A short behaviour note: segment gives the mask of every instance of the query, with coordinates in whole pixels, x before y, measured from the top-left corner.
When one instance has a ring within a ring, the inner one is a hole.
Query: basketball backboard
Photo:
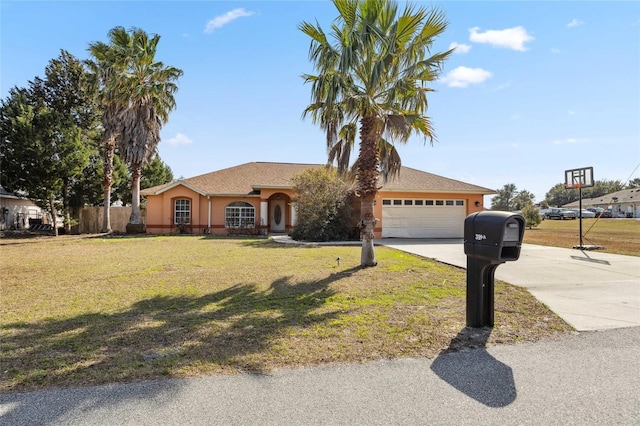
[[[565,171],[565,182],[564,186],[568,189],[579,188],[592,187],[594,186],[593,171],[593,167],[587,167],[585,168],[573,169]]]

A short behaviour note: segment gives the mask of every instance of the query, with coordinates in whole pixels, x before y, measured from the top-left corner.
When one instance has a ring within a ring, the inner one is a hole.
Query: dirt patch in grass
[[[640,220],[632,219],[617,219],[606,218],[602,219],[583,219],[583,245],[594,245],[603,247],[600,251],[617,254],[640,256]],[[525,243],[567,248],[571,248],[580,244],[579,220],[544,220],[538,227],[525,231],[524,238]]]
[[[0,309],[0,391],[35,389],[54,386],[72,386],[171,377],[185,377],[213,373],[267,372],[275,368],[288,368],[338,362],[357,362],[396,357],[435,357],[441,352],[462,348],[533,341],[558,337],[572,332],[571,328],[524,289],[497,281],[495,326],[490,332],[465,328],[465,271],[384,247],[377,248],[378,268],[360,268],[360,247],[315,247],[278,244],[265,239],[174,237],[99,238],[66,236],[33,240],[0,240],[3,256]]]

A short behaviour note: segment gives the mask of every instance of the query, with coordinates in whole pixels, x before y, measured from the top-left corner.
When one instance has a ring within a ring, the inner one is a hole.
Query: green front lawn
[[[532,341],[570,333],[571,328],[523,289],[497,282],[495,328],[473,335],[465,330],[465,271],[383,247],[376,248],[379,267],[360,269],[360,248],[283,245],[264,239],[181,237],[118,237],[66,236],[35,239],[0,239],[2,270],[0,308],[0,390],[21,390],[55,386],[84,385],[165,377],[180,377],[214,373],[233,373],[339,362],[355,362],[408,356],[433,358],[445,349],[476,345]]]

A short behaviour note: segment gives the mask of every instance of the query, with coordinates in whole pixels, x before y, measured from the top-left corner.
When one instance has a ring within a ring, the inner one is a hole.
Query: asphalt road
[[[357,365],[340,365],[279,371],[266,375],[215,376],[184,380],[172,380],[0,395],[0,425],[30,425],[483,425],[640,425],[640,326],[602,331],[578,333],[560,340],[444,353],[432,361],[425,359],[406,359]]]

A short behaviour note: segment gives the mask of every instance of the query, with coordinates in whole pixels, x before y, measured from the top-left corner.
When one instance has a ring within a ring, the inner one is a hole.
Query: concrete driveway
[[[519,260],[498,266],[495,274],[496,278],[509,283],[527,288],[530,293],[579,331],[599,330],[635,326],[640,326],[640,257],[617,255],[593,251],[587,251],[523,244]],[[379,244],[466,269],[466,259],[462,240],[378,239]]]

